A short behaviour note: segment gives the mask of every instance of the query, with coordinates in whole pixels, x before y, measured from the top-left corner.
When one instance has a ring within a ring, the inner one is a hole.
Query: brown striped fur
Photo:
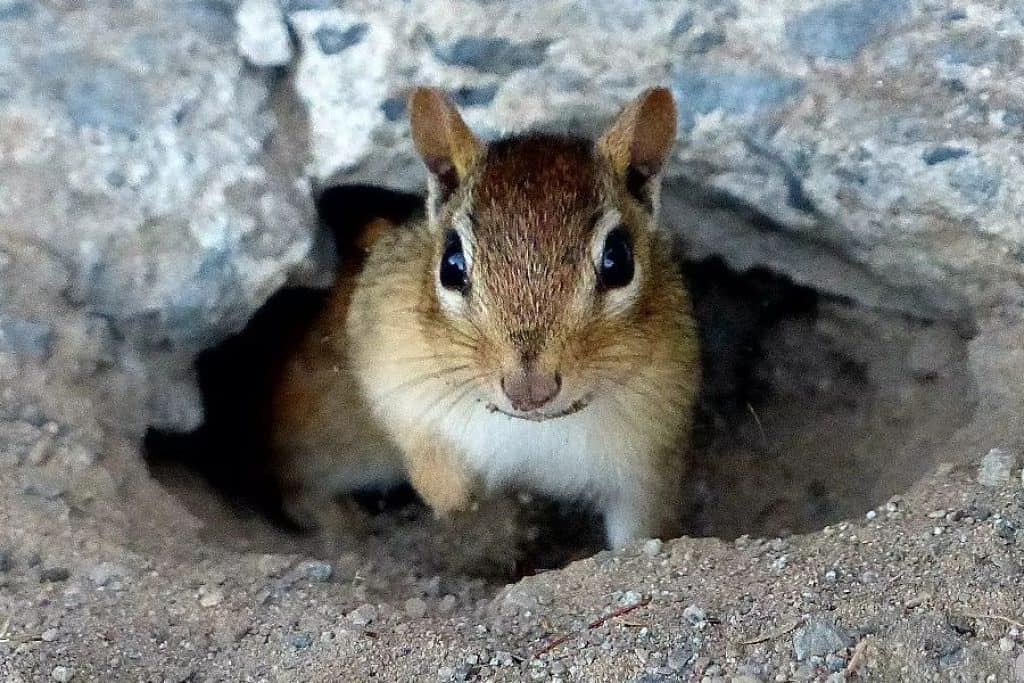
[[[687,294],[657,223],[659,174],[674,140],[674,106],[667,90],[653,89],[640,96],[597,143],[561,136],[530,134],[487,144],[477,141],[442,93],[422,88],[413,95],[410,108],[414,143],[431,173],[428,220],[380,232],[356,281],[339,283],[335,305],[310,336],[310,353],[282,385],[280,446],[290,478],[322,483],[333,477],[340,492],[366,468],[408,477],[427,502],[441,514],[460,511],[487,488],[523,486],[559,497],[587,497],[605,513],[610,544],[619,545],[638,537],[675,534],[692,410],[700,379],[696,338]],[[631,237],[637,274],[628,287],[604,292],[598,287],[595,260],[607,232],[617,225]],[[522,372],[557,374],[562,389],[549,405],[525,413],[510,406],[502,390],[504,379]],[[442,288],[436,274],[448,232],[454,230],[463,238],[471,282],[465,296]],[[372,463],[371,449],[380,449],[381,459]]]

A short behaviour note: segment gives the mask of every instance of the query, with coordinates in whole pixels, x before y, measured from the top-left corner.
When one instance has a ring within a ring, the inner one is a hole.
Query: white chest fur
[[[624,466],[634,459],[631,452],[639,445],[628,437],[634,431],[620,424],[622,417],[612,416],[598,405],[592,405],[576,414],[539,422],[520,419],[487,410],[478,404],[467,409],[467,414],[460,419],[447,420],[436,425],[448,442],[457,444],[468,464],[490,488],[521,486],[560,498],[580,496],[599,500],[612,494],[622,479]]]

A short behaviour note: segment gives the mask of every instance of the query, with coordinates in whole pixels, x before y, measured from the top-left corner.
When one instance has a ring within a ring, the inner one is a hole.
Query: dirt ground
[[[815,294],[762,271],[737,276],[712,260],[687,267],[702,327],[708,373],[688,490],[688,536],[671,542],[652,541],[619,553],[603,552],[597,522],[584,511],[525,497],[501,500],[456,523],[438,523],[408,490],[340,502],[335,529],[301,535],[278,524],[248,500],[171,460],[153,460],[150,474],[139,455],[139,444],[107,434],[67,477],[66,455],[5,457],[0,487],[0,681],[421,681],[472,680],[655,681],[1024,680],[1024,512],[1018,441],[1005,415],[1020,415],[1020,406],[991,407],[984,374],[1021,369],[998,354],[1018,336],[1009,325],[968,340],[950,326],[867,309]]]

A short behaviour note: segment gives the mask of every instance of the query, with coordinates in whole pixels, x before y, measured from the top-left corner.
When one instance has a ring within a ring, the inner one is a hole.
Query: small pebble
[[[199,603],[202,607],[207,608],[215,607],[223,602],[224,598],[224,594],[220,589],[215,587],[211,588],[204,585],[199,588]]]
[[[619,604],[622,606],[631,606],[639,604],[643,600],[643,595],[636,591],[630,590],[625,592],[619,600]]]
[[[330,563],[319,561],[306,561],[300,567],[303,574],[308,578],[314,581],[322,582],[326,582],[330,580],[333,574],[333,567]]]
[[[846,661],[844,658],[833,653],[826,655],[824,662],[830,672],[835,672],[842,671],[846,665]]]
[[[370,604],[364,604],[352,611],[349,615],[351,622],[357,626],[365,626],[373,622],[377,617],[377,608]]]
[[[684,669],[694,656],[693,651],[686,648],[678,648],[671,651],[666,658],[666,664],[671,670],[676,671]]]
[[[68,667],[61,665],[59,665],[54,667],[51,673],[51,678],[59,683],[68,683],[73,679],[75,672],[73,668]]]
[[[440,614],[449,614],[456,608],[457,601],[454,595],[449,594],[442,598],[438,605],[437,609]]]
[[[88,573],[88,577],[93,584],[98,587],[107,586],[115,576],[122,572],[120,569],[111,563],[104,562],[91,568]]]
[[[1004,652],[1011,652],[1015,649],[1015,644],[1012,639],[1007,637],[1002,637],[998,642],[999,649]]]
[[[423,618],[427,611],[427,604],[422,598],[414,597],[405,601],[404,608],[406,614],[411,618],[416,619]]]
[[[299,650],[307,648],[313,643],[313,639],[311,635],[307,633],[301,633],[296,635],[291,639],[290,644],[294,649]]]
[[[1018,459],[1016,454],[1000,448],[993,448],[982,458],[979,468],[977,478],[978,483],[987,487],[1000,487],[1009,482]]]
[[[693,625],[698,625],[706,622],[706,614],[704,610],[695,605],[690,605],[684,609],[683,616],[686,621]]]
[[[53,642],[57,640],[58,634],[58,630],[54,628],[50,628],[42,632],[40,639],[44,642]]]
[[[829,583],[836,583],[838,579],[838,575],[836,570],[830,570],[825,573],[825,581]]]
[[[845,637],[835,625],[821,618],[810,619],[809,621],[796,632],[793,638],[793,647],[798,661],[804,661],[813,655],[824,656],[846,647]]]
[[[867,512],[865,516],[867,520],[874,520],[877,518],[878,514],[875,510],[871,510]]]
[[[663,546],[663,542],[659,539],[653,538],[646,541],[643,546],[643,552],[650,557],[656,557],[661,553]]]

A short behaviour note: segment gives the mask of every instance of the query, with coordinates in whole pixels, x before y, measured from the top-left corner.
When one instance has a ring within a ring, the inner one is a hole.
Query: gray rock
[[[276,0],[244,0],[236,11],[235,18],[237,29],[236,39],[239,51],[252,65],[259,67],[278,67],[286,65],[291,61],[292,53],[288,31],[281,8]]]
[[[1010,480],[1018,460],[1016,453],[1000,448],[993,448],[983,457],[979,466],[977,477],[978,483],[984,486],[996,488],[1006,485]]]
[[[684,619],[691,624],[696,626],[704,623],[708,620],[705,611],[696,605],[689,605],[684,609],[683,614]]]
[[[798,661],[803,661],[812,656],[818,656],[823,657],[848,647],[848,636],[833,624],[823,619],[814,618],[808,620],[803,626],[798,629],[793,638],[793,647]]]
[[[14,318],[8,316],[0,315],[0,351],[29,356],[45,360],[52,353],[55,337],[52,326],[44,322]]]
[[[238,328],[305,257],[311,240],[305,189],[295,181],[304,150],[267,146],[277,124],[266,83],[247,69],[234,50],[232,12],[213,3],[168,3],[148,1],[124,5],[98,2],[81,11],[67,4],[3,3],[4,46],[0,53],[4,105],[0,111],[0,175],[4,176],[0,242],[0,351],[44,360],[53,353],[65,329],[53,327],[54,312],[74,305],[74,314],[101,320],[105,328],[104,349],[76,338],[67,348],[81,358],[76,373],[112,372],[129,391],[110,392],[113,411],[134,414],[133,422],[189,428],[202,418],[190,368],[193,354]],[[241,35],[267,37],[270,24]],[[221,21],[227,21],[228,35],[221,36]]]
[[[404,608],[405,613],[411,618],[416,619],[424,617],[427,611],[427,604],[422,598],[414,597],[405,601]]]
[[[870,42],[890,26],[908,15],[910,8],[908,0],[843,0],[823,4],[796,16],[786,22],[785,31],[790,47],[806,56],[839,59],[852,59]]]
[[[313,35],[321,51],[327,55],[334,55],[359,43],[365,35],[369,27],[367,23],[357,23],[343,30],[330,26],[322,26],[315,31]]]
[[[58,665],[53,668],[51,672],[51,678],[58,683],[68,683],[73,680],[76,671],[70,667],[62,665]]]
[[[743,117],[765,113],[780,106],[802,90],[804,84],[797,78],[774,75],[761,71],[693,70],[689,68],[681,68],[673,74],[672,88],[678,100],[679,125],[685,131],[690,130],[700,116],[720,111],[727,115]]]
[[[305,561],[299,567],[299,571],[308,578],[314,581],[323,582],[329,581],[333,574],[334,569],[330,563],[319,561]]]
[[[357,626],[365,626],[376,620],[378,615],[377,608],[370,604],[365,604],[358,607],[349,613],[349,618],[352,623]]]
[[[0,22],[13,21],[23,21],[32,18],[35,13],[35,6],[26,0],[14,0],[16,1],[4,3],[0,7]]]
[[[297,650],[305,649],[311,646],[313,642],[313,637],[307,633],[300,633],[292,637],[290,641],[291,647]]]
[[[449,65],[473,68],[481,72],[502,75],[508,75],[519,70],[538,66],[544,62],[550,41],[542,39],[525,42],[515,42],[503,37],[463,36],[448,44],[434,45],[434,54],[442,62]]]

